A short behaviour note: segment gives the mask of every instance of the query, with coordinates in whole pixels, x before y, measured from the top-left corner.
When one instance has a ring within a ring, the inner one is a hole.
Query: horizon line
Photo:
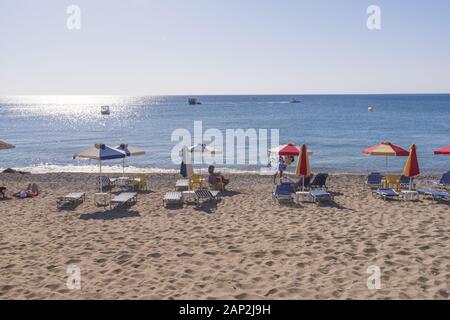
[[[80,93],[72,94],[66,93],[60,94],[56,93],[48,94],[0,94],[0,97],[8,97],[31,96],[108,96],[137,97],[149,97],[147,96],[155,97],[164,97],[171,96],[175,97],[196,96],[301,96],[340,95],[344,96],[347,95],[416,95],[450,95],[450,92],[411,92],[407,93],[241,93],[237,94],[229,93],[216,93],[200,94],[202,93],[182,94],[111,94],[97,93],[93,94],[85,93]]]

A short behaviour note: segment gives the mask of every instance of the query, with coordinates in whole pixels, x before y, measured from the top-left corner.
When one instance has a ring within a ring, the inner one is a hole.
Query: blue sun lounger
[[[367,176],[366,185],[371,188],[380,188],[382,185],[382,175],[379,173],[372,173]]]
[[[326,185],[327,177],[328,179],[328,174],[326,173],[319,173],[314,177],[313,181],[307,186],[311,189],[327,189]]]
[[[419,188],[418,193],[421,194],[425,197],[429,197],[433,199],[435,201],[446,200],[450,200],[450,193],[443,191],[432,189],[420,189]]]
[[[400,195],[393,189],[383,189],[379,188],[379,189],[373,191],[372,194],[379,197],[384,199],[384,200],[397,198]]]
[[[439,182],[440,187],[441,186],[448,187],[450,186],[450,172],[445,172],[447,173],[444,173]]]
[[[310,196],[314,202],[318,204],[318,203],[326,201],[331,201],[333,200],[331,194],[328,192],[324,190],[311,190],[309,193]]]
[[[278,184],[276,188],[272,193],[272,195],[273,199],[279,201],[277,202],[284,201],[293,201],[293,195],[295,192],[294,187],[292,184],[288,183],[283,183],[279,185]]]

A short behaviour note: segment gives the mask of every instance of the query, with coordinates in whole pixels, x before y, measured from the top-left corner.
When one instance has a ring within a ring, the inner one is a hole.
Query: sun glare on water
[[[101,119],[102,117],[100,110],[101,106],[108,105],[111,109],[111,116],[113,117],[119,113],[123,115],[124,112],[129,112],[133,107],[133,99],[129,97],[115,96],[83,95],[42,95],[38,96],[26,96],[8,97],[7,101],[16,105],[15,112],[29,116],[46,116],[56,118],[68,118],[72,121],[76,119],[85,121]]]

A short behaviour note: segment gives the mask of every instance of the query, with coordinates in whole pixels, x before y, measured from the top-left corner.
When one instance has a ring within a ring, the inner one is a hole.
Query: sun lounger
[[[187,179],[180,179],[176,181],[176,185],[175,186],[176,190],[188,190],[189,188],[189,180]]]
[[[373,195],[383,198],[384,200],[397,198],[400,195],[395,190],[390,188],[391,189],[378,189],[374,191],[373,190]]]
[[[100,189],[100,184],[102,187],[102,191],[106,191],[111,190],[114,185],[114,184],[109,177],[105,176],[101,176],[97,177],[97,183],[99,191]],[[113,179],[116,180],[118,179]]]
[[[309,195],[312,199],[314,202],[318,203],[326,201],[331,201],[333,200],[331,194],[328,192],[324,190],[311,190],[309,193]]]
[[[423,195],[425,197],[429,197],[433,199],[434,201],[449,200],[450,200],[450,193],[443,191],[432,189],[420,189],[418,190],[417,190],[419,194]]]
[[[181,205],[183,204],[182,197],[182,193],[180,192],[167,192],[164,196],[163,200],[163,204],[166,208],[169,205]]]
[[[217,201],[218,199],[219,191],[201,190],[197,190],[195,191],[195,195],[196,203],[198,204],[203,201]]]
[[[101,207],[106,207],[110,205],[111,195],[108,193],[95,193],[94,196],[94,202],[96,206]]]
[[[57,208],[60,209],[67,207],[73,208],[84,202],[85,198],[85,193],[70,193],[65,196],[57,198]]]
[[[279,201],[277,202],[284,201],[293,201],[294,197],[293,196],[295,193],[294,187],[292,184],[288,183],[281,183],[283,184],[277,185],[276,189],[272,192],[272,195],[273,199]]]
[[[113,197],[110,202],[110,206],[116,205],[118,207],[122,206],[135,204],[137,201],[137,193],[135,192],[123,192],[125,193],[121,193],[118,195]]]
[[[445,172],[447,173],[444,173],[439,182],[440,187],[441,186],[448,187],[450,186],[450,172]]]
[[[327,177],[328,179],[328,174],[326,173],[318,173],[314,178],[312,182],[309,184],[309,188],[312,189],[327,189],[326,185]]]
[[[405,189],[409,189],[411,183],[411,187],[413,191],[414,189],[415,191],[416,185],[414,182],[414,178],[407,177],[402,175],[400,178],[400,187]],[[411,182],[410,184],[410,180],[411,178]]]
[[[220,190],[210,190],[211,194],[213,197],[213,199],[217,201],[220,200],[220,196],[221,192]]]
[[[372,173],[367,176],[366,185],[371,188],[380,188],[382,185],[382,175],[379,173]]]
[[[137,181],[128,177],[120,177],[116,179],[114,183],[114,186],[122,189],[123,190],[134,190],[138,188],[139,184]]]

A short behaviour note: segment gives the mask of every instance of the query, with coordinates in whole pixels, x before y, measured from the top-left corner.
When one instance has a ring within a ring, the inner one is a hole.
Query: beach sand
[[[95,174],[56,173],[31,175],[0,174],[0,185],[7,186],[10,194],[32,182],[38,183],[42,195],[33,199],[0,201],[0,299],[336,299],[449,299],[450,267],[450,205],[423,200],[415,202],[385,201],[373,198],[364,184],[362,175],[332,175],[329,179],[329,190],[335,194],[335,204],[319,206],[305,201],[293,206],[275,204],[271,197],[272,177],[247,174],[232,175],[229,191],[216,206],[173,208],[167,209],[161,204],[164,192],[172,190],[178,176],[174,174],[148,174],[150,191],[139,194],[138,203],[130,208],[109,212],[94,206]],[[77,190],[87,192],[87,200],[73,211],[57,211],[55,198]],[[74,264],[81,269],[81,290],[72,290],[67,288],[68,266]],[[379,266],[381,273],[381,289],[368,290],[369,266]]]

